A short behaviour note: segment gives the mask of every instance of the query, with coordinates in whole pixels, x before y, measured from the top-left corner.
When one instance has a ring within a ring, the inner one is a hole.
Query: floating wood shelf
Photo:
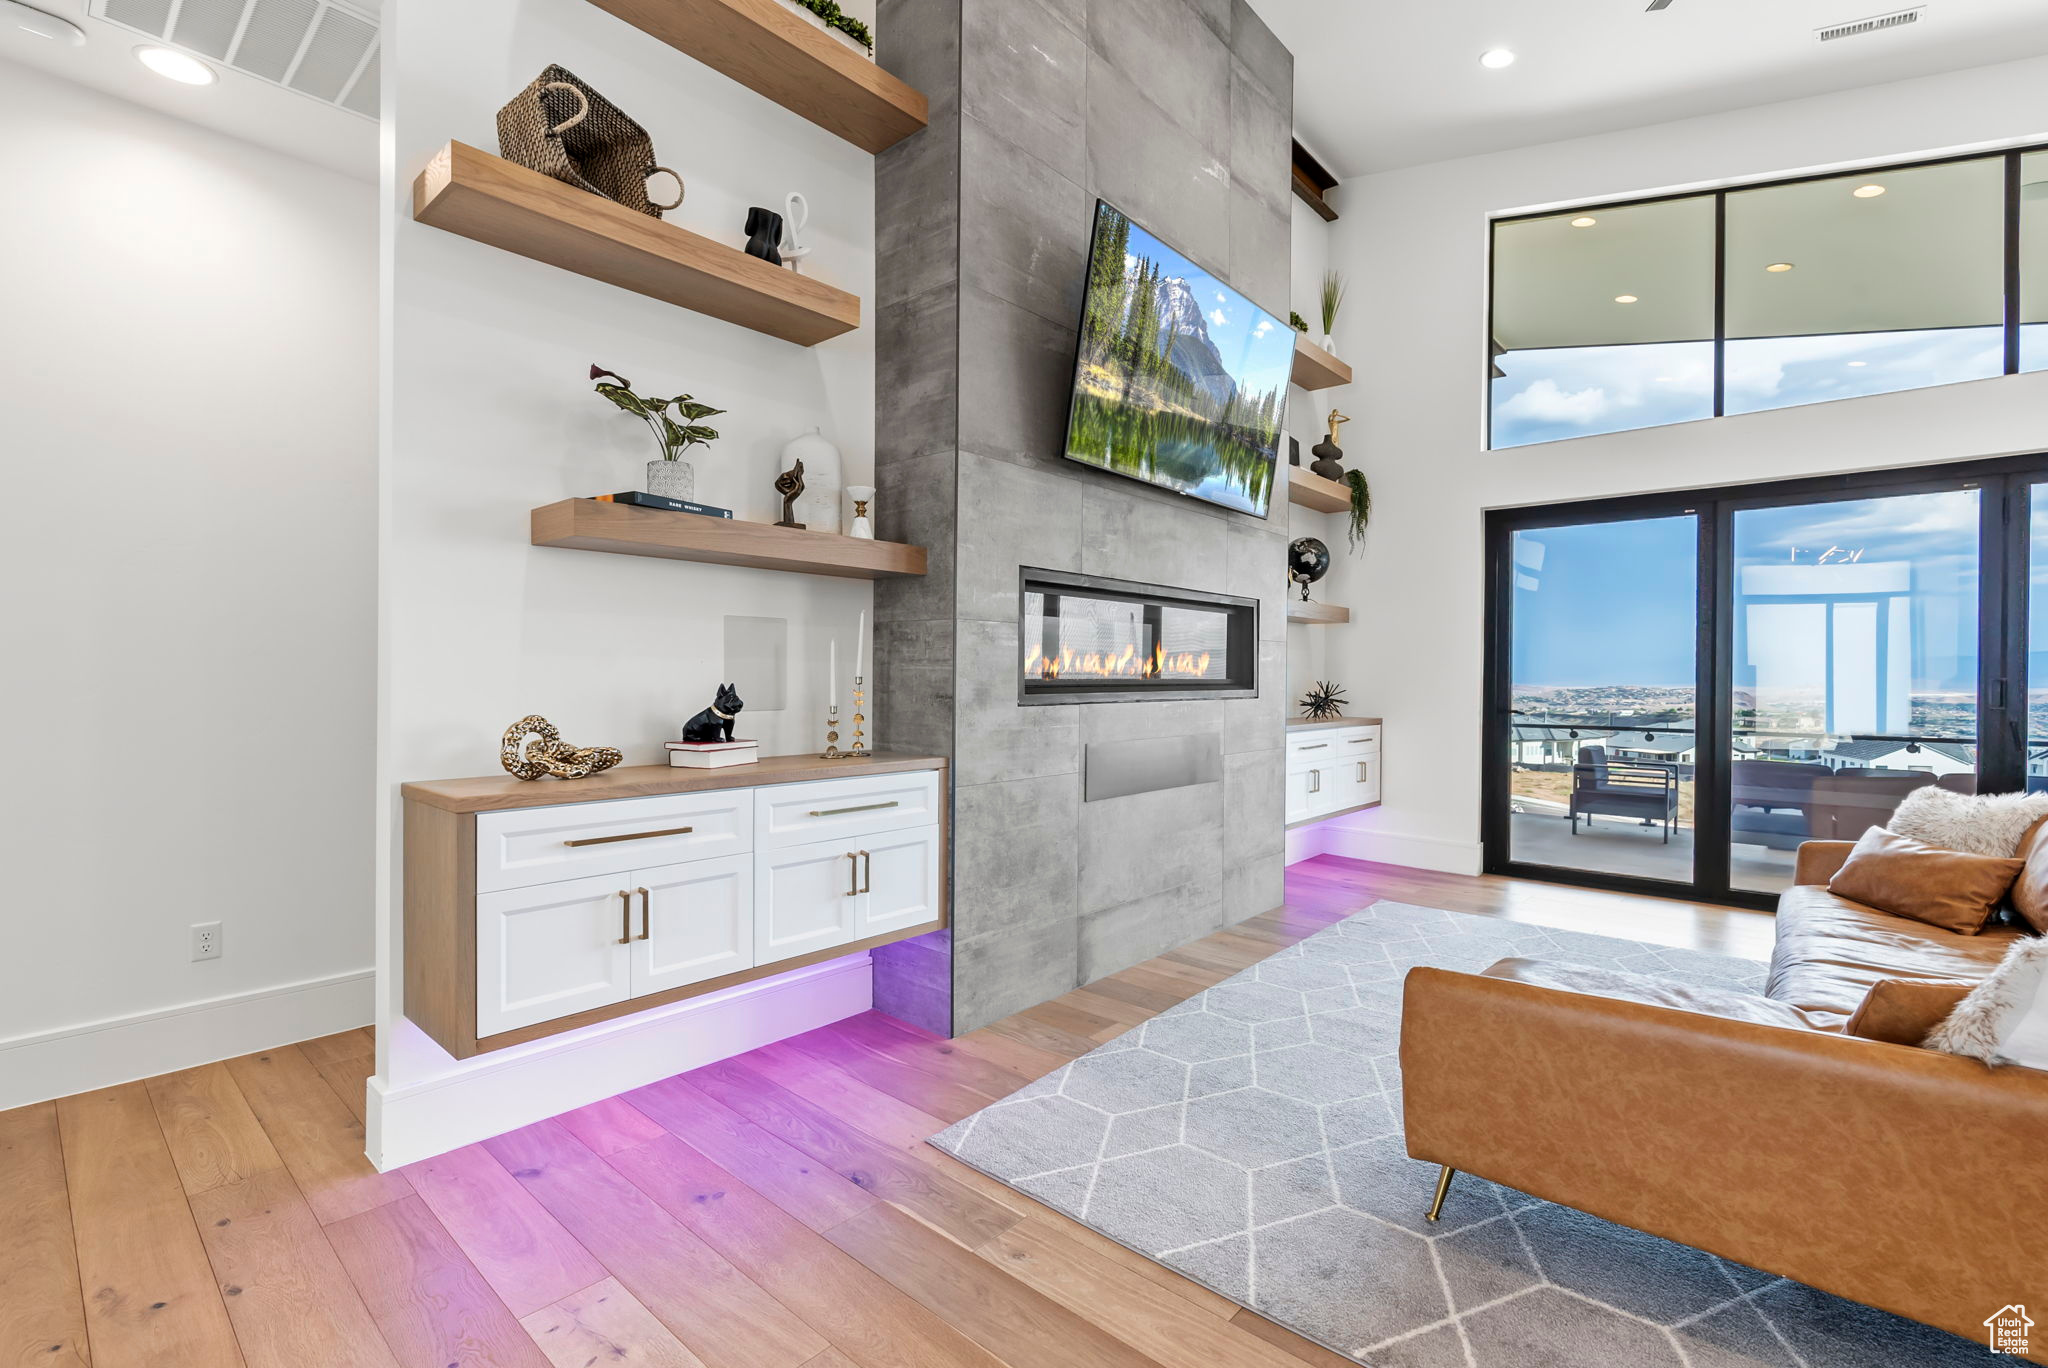
[[[1347,607],[1319,602],[1290,599],[1287,608],[1287,619],[1290,624],[1321,625],[1338,625],[1350,623],[1351,614]]]
[[[1291,379],[1294,384],[1306,390],[1317,390],[1350,384],[1353,379],[1353,372],[1347,364],[1309,340],[1307,335],[1297,331],[1295,352]]]
[[[531,510],[531,543],[536,545],[862,579],[925,575],[926,549],[914,546],[590,499],[569,499]]]
[[[870,153],[878,153],[927,125],[928,99],[834,35],[817,27],[778,0],[590,0],[594,4]]]
[[[852,331],[860,326],[860,298],[743,252],[460,143],[451,141],[415,179],[414,216],[417,221],[597,280],[806,346]]]
[[[1288,498],[1290,503],[1324,513],[1347,511],[1351,505],[1351,490],[1347,484],[1321,477],[1305,467],[1288,467]]]

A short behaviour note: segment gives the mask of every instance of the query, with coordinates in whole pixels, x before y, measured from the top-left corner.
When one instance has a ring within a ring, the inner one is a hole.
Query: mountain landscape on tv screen
[[[1099,204],[1066,454],[1075,459],[1228,507],[1264,515],[1270,502],[1284,402],[1292,366],[1293,338],[1288,328],[1106,204]]]

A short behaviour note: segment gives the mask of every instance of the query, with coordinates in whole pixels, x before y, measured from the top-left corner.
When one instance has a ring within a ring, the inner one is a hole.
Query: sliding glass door
[[[1737,508],[1730,518],[1733,566],[1730,781],[1730,878],[1733,888],[1774,893],[1790,885],[1794,850],[1807,839],[1855,840],[1872,825],[1883,825],[1906,793],[1931,783],[1970,793],[1977,787],[1980,488],[1971,487],[1855,499]]]
[[[1684,883],[1693,880],[1694,753],[1696,748],[1698,517],[1679,515],[1518,528],[1512,534],[1510,726],[1507,744],[1509,858],[1518,863]]]
[[[1908,793],[1931,784],[1962,792],[2048,789],[2048,456],[1495,513],[1489,516],[1488,703],[1483,835],[1489,871],[1766,906],[1791,880],[1795,850],[1806,839],[1852,840],[1887,820]]]

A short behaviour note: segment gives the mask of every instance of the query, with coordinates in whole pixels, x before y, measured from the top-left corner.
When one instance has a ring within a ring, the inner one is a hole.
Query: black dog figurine
[[[682,728],[682,741],[689,743],[731,742],[734,738],[734,722],[744,705],[733,684],[719,684],[714,703],[687,721]]]
[[[778,250],[783,230],[782,215],[761,207],[751,207],[744,228],[749,237],[743,251],[775,265],[782,265],[782,259]]]

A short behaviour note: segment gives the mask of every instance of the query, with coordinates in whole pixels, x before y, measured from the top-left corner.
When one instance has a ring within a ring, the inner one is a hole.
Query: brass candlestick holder
[[[870,754],[864,740],[864,677],[856,676],[853,689],[852,740],[848,755],[852,758],[867,758]]]
[[[839,731],[839,709],[835,703],[828,706],[826,747],[819,758],[832,759],[845,758],[845,754],[838,749]]]

